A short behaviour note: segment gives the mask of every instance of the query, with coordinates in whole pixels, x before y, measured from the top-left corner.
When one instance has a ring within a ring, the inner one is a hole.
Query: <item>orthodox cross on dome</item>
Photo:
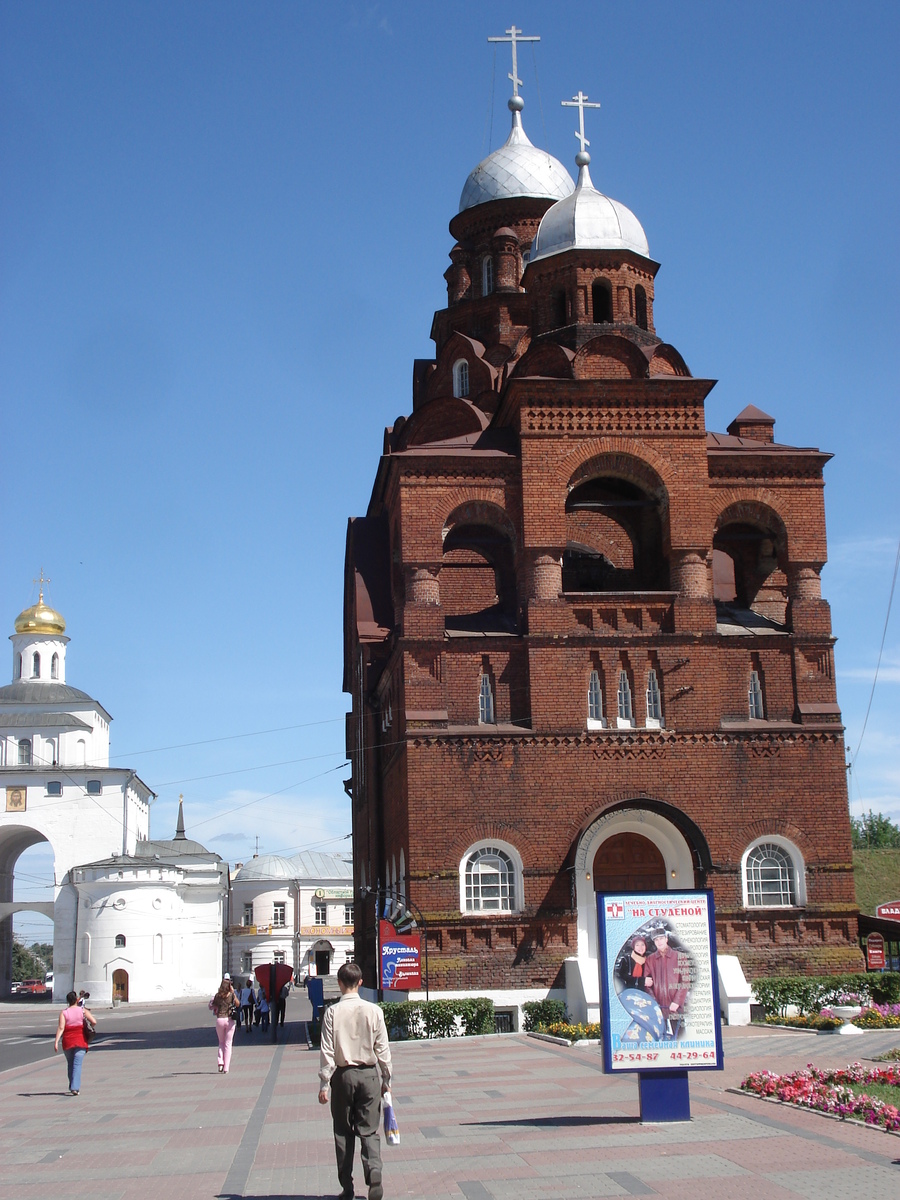
[[[517,44],[521,42],[537,42],[541,40],[539,36],[524,36],[521,31],[514,25],[506,31],[506,36],[487,37],[488,43],[511,43],[512,51],[512,73],[507,75],[513,85],[513,96],[518,98],[518,88],[522,82],[517,75]]]
[[[581,148],[579,153],[576,157],[576,163],[580,166],[586,166],[591,160],[586,148],[591,144],[584,133],[584,108],[591,108],[599,109],[602,105],[597,102],[588,102],[588,97],[580,90],[570,101],[562,100],[561,105],[567,107],[577,107],[579,111],[579,130],[573,135],[579,140]]]
[[[33,579],[33,584],[39,584],[39,603],[43,603],[43,588],[44,584],[49,584],[52,580],[43,576],[43,570],[41,566],[40,571],[40,579]]]

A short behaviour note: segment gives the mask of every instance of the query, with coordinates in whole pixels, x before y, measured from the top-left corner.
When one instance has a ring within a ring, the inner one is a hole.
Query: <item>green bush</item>
[[[384,1014],[390,1040],[409,1040],[459,1036],[470,1036],[494,1032],[494,1006],[491,1000],[480,996],[469,999],[395,1002],[382,1002],[380,1006]]]
[[[567,1019],[566,1007],[563,1001],[556,999],[546,999],[538,1001],[530,1001],[523,1004],[524,1020],[524,1028],[526,1032],[536,1031],[542,1027],[547,1027],[551,1025],[565,1023]]]
[[[752,984],[756,1000],[766,1008],[767,1014],[785,1016],[788,1006],[796,1006],[802,1014],[816,1013],[823,1007],[840,1002],[841,994],[858,994],[864,1004],[870,999],[878,1003],[900,1003],[900,974],[864,972],[834,976],[782,976],[757,979]]]

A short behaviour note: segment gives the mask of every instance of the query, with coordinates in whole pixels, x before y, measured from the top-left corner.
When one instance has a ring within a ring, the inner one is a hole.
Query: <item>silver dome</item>
[[[289,860],[277,855],[269,855],[255,856],[243,865],[234,877],[234,881],[265,880],[293,880],[296,876],[296,872],[292,864]]]
[[[560,162],[531,143],[523,129],[520,112],[521,99],[515,96],[518,106],[514,107],[511,100],[512,125],[510,134],[505,144],[482,161],[469,175],[462,192],[459,207],[460,212],[489,201],[514,197],[531,197],[558,200],[570,195],[574,186],[571,176]]]
[[[533,262],[572,249],[623,249],[632,251],[644,257],[649,257],[649,247],[645,233],[639,221],[627,207],[597,191],[592,183],[586,162],[580,169],[577,185],[572,193],[556,203],[544,214],[531,248],[530,261]]]

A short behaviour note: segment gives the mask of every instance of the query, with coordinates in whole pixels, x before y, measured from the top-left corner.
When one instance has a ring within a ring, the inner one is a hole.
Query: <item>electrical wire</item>
[[[217,743],[312,727],[330,723],[343,722],[346,716],[338,717],[257,731],[236,734],[161,747],[135,751],[110,756],[110,761],[125,758],[130,758],[153,753],[159,753],[173,750]]]
[[[898,545],[882,636],[874,676],[862,728],[856,750],[851,757],[851,766],[855,766],[857,761],[865,733],[873,701],[885,644],[888,627],[900,564],[900,540]]]
[[[159,784],[158,787],[163,788],[201,780],[219,778],[232,775],[287,765],[293,765],[298,763],[318,760],[340,756],[346,762],[344,751],[337,751],[329,753],[303,757],[291,760],[283,760],[279,762],[263,764],[250,767],[235,769],[201,776],[184,778]]]

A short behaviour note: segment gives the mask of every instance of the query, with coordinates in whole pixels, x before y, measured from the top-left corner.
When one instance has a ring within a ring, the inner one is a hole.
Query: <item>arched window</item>
[[[51,680],[58,680],[59,676],[59,658],[58,654],[54,652],[51,659]]]
[[[749,848],[744,857],[743,870],[744,897],[747,907],[790,907],[804,902],[799,853],[784,840],[771,835]]]
[[[16,678],[19,679],[22,677],[23,669],[23,657],[21,653],[17,655],[16,670]]]
[[[630,728],[634,726],[632,695],[631,687],[627,672],[623,668],[619,673],[617,692],[617,722],[619,728]]]
[[[648,728],[660,728],[662,724],[662,713],[661,696],[656,669],[651,668],[648,672],[646,696],[646,723]]]
[[[514,911],[519,907],[517,879],[521,874],[521,863],[515,861],[519,856],[509,847],[503,847],[493,843],[484,843],[466,852],[461,865],[461,912],[491,911],[504,912]]]
[[[489,674],[482,673],[480,681],[479,700],[479,724],[495,724],[495,717],[494,698]]]
[[[748,699],[749,719],[765,720],[762,688],[760,674],[756,669],[750,672],[750,679],[748,691]]]
[[[32,763],[32,744],[30,739],[20,739],[18,742],[18,765],[23,766],[30,766]]]
[[[467,398],[469,394],[469,366],[467,360],[461,359],[453,365],[453,395],[458,398]]]
[[[648,329],[648,318],[647,297],[646,292],[642,285],[637,285],[634,290],[635,321],[638,326],[643,329]]]
[[[32,673],[32,678],[36,679],[40,678],[40,654],[36,651],[33,656]]]
[[[79,739],[76,743],[75,750],[75,766],[82,766],[86,765],[86,743],[83,739]]]
[[[565,290],[559,290],[554,294],[553,305],[553,327],[561,327],[567,324],[567,299]]]
[[[121,948],[125,948],[126,944],[126,940],[125,935],[119,934],[115,936],[115,946],[117,949]]]
[[[91,933],[85,933],[82,935],[81,954],[81,963],[84,965],[91,965]]]
[[[588,718],[587,725],[588,729],[604,728],[602,692],[599,673],[596,669],[591,671],[588,686]]]
[[[159,933],[156,933],[153,938],[153,962],[160,965],[163,961],[163,935]]]
[[[608,281],[601,279],[594,281],[591,291],[593,323],[608,323],[613,321],[613,310],[611,286]]]
[[[494,289],[493,280],[493,261],[490,256],[486,256],[483,260],[482,267],[482,294],[486,296],[492,293]]]

